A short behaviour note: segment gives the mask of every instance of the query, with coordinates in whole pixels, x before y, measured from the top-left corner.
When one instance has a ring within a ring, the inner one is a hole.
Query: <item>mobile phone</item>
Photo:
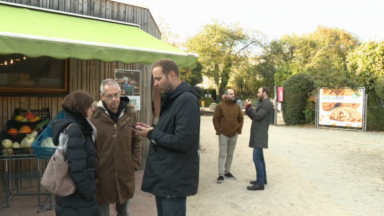
[[[129,124],[127,125],[131,127],[133,127],[131,128],[137,129],[135,125]]]

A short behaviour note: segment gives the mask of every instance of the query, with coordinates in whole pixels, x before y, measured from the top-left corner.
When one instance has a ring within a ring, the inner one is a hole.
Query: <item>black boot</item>
[[[250,181],[250,184],[256,184],[257,183],[256,179],[255,181]],[[266,185],[267,184],[267,180],[266,179],[264,184]]]
[[[247,189],[250,190],[264,190],[264,185],[256,184],[251,185],[253,186],[247,186]]]

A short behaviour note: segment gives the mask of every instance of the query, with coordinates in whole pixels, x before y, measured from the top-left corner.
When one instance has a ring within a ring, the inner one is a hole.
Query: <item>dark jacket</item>
[[[99,162],[97,166],[97,188],[96,193],[98,203],[104,204],[113,203],[123,203],[133,197],[135,189],[135,170],[140,169],[141,159],[141,138],[135,134],[131,127],[127,124],[136,124],[136,114],[134,104],[130,103],[128,97],[122,97],[120,103],[124,105],[124,107],[119,114],[117,122],[116,124],[112,119],[101,101],[98,104],[98,108],[93,116],[92,121],[98,132],[98,137],[96,141],[96,149],[98,154]]]
[[[183,81],[175,90],[165,95],[161,109],[159,121],[155,128],[148,133],[148,137],[151,142],[150,145],[142,185],[142,190],[150,193],[156,196],[172,198],[177,197],[184,197],[194,195],[197,193],[199,177],[199,160],[200,152],[199,148],[200,120],[200,113],[198,99],[202,91],[198,88],[194,88]]]
[[[268,148],[268,132],[269,126],[273,113],[273,105],[269,98],[265,99],[261,102],[259,102],[255,110],[252,108],[247,109],[246,113],[252,120],[251,131],[251,135],[249,145],[249,147],[254,148]]]
[[[61,216],[94,216],[98,215],[95,192],[96,192],[95,170],[96,164],[96,157],[93,138],[93,129],[84,116],[79,113],[74,113],[67,111],[65,114],[65,118],[54,122],[52,126],[53,142],[56,146],[59,143],[58,139],[61,132],[65,130],[70,123],[77,123],[70,126],[66,133],[68,135],[67,150],[65,157],[69,165],[69,173],[76,187],[75,193],[65,197],[56,195],[56,215]]]
[[[214,127],[216,131],[216,135],[218,135],[222,134],[228,137],[233,137],[237,134],[241,134],[244,120],[243,115],[241,108],[237,105],[235,101],[227,101],[224,95],[222,99],[223,100],[221,103],[216,106],[213,117],[213,121]]]

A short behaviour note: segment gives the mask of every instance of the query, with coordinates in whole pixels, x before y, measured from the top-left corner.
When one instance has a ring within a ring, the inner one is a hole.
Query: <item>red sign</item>
[[[279,102],[283,102],[283,97],[284,99],[283,94],[283,87],[278,87],[278,93],[277,97],[278,95],[277,101]]]

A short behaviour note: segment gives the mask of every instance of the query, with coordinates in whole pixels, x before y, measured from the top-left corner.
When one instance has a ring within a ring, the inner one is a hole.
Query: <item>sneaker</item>
[[[223,175],[226,177],[233,180],[237,180],[236,179],[230,172],[226,174]]]
[[[224,179],[224,177],[220,175],[219,176],[217,180],[217,183],[223,183]]]

